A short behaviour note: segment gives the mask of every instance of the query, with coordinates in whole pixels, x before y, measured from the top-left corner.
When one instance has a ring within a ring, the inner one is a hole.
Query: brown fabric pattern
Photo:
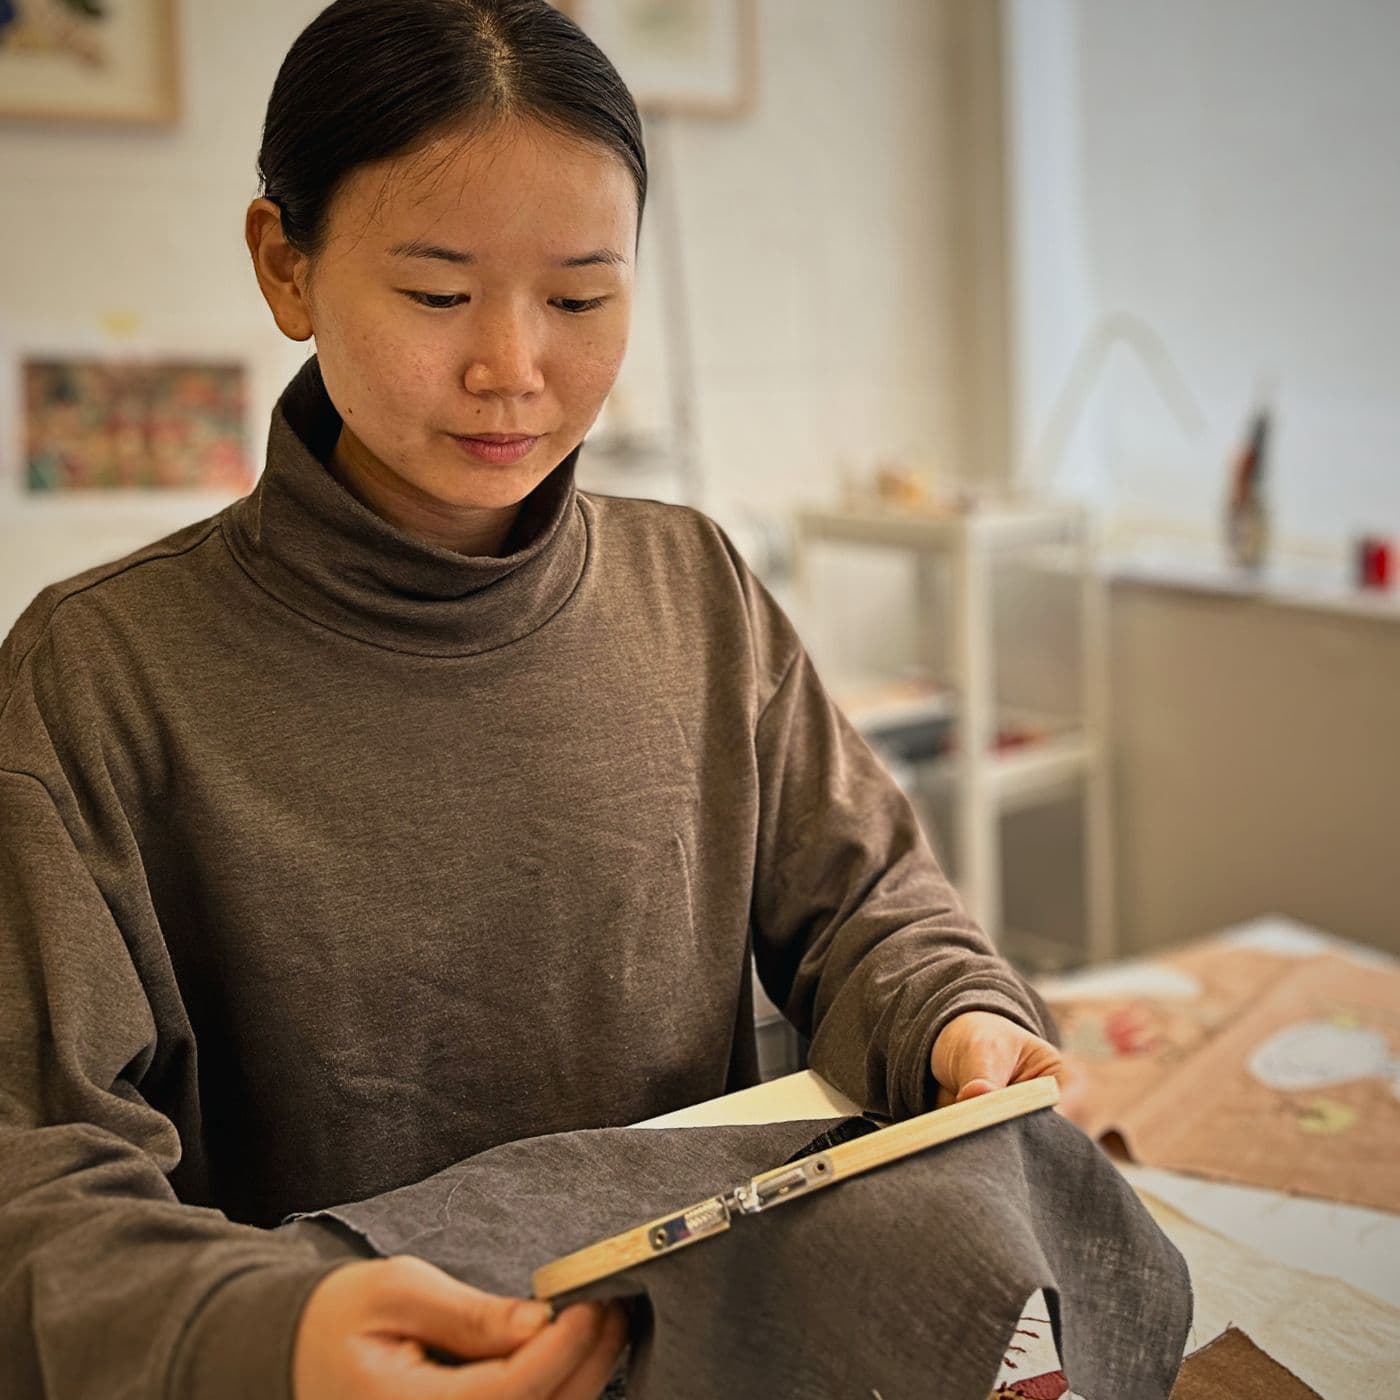
[[[1171,1393],[1171,1400],[1322,1400],[1318,1393],[1265,1353],[1242,1331],[1233,1327],[1186,1358]]]

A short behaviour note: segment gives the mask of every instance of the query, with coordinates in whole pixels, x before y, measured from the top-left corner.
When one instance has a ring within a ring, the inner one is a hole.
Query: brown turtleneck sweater
[[[290,1350],[301,1303],[331,1263],[268,1231],[288,1214],[378,1194],[511,1138],[641,1120],[757,1081],[748,953],[777,1005],[811,1040],[812,1067],[865,1106],[900,1117],[931,1107],[930,1046],[949,1018],[970,1008],[997,1011],[1045,1034],[1045,1007],[971,923],[938,868],[905,798],[825,693],[790,623],[712,520],[692,509],[577,491],[572,454],[528,499],[506,557],[464,556],[417,541],[360,506],[323,467],[340,426],[313,358],[286,389],[272,421],[266,470],[253,494],[210,519],[40,594],[0,650],[0,1394],[70,1400],[287,1396]]]

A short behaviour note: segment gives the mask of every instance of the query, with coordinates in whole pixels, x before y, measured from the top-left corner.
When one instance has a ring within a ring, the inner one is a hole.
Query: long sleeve
[[[232,1224],[221,1212],[180,1203],[168,1181],[183,1152],[173,1121],[150,1104],[147,1084],[157,1039],[156,1020],[121,933],[43,783],[28,773],[0,771],[0,1262],[0,1393],[13,1400],[221,1400],[244,1397],[274,1400],[290,1393],[290,1351],[301,1305],[315,1283],[336,1264],[255,1228]]]
[[[758,676],[769,679],[754,733],[761,799],[752,918],[756,964],[764,987],[789,1020],[811,1039],[810,1064],[820,1075],[869,1109],[899,1118],[931,1109],[936,1091],[930,1064],[934,1040],[951,1018],[969,1010],[995,1011],[1041,1036],[1056,1037],[1053,1019],[1037,992],[1000,956],[966,911],[940,868],[906,795],[827,693],[789,620],[755,575],[733,554],[747,596]]]

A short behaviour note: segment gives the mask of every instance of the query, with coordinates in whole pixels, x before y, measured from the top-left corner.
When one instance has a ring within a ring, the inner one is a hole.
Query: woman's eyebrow
[[[460,265],[472,265],[477,261],[474,254],[416,240],[395,244],[390,250],[391,256],[441,260]]]
[[[477,260],[474,254],[416,240],[395,244],[390,250],[390,256],[442,260],[456,265],[467,266],[475,264]],[[557,266],[569,268],[600,265],[625,266],[627,260],[621,253],[606,249],[597,249],[584,254],[560,259]]]
[[[579,267],[596,265],[625,266],[628,260],[621,254],[608,249],[599,249],[579,256],[561,259],[558,265],[562,267]]]

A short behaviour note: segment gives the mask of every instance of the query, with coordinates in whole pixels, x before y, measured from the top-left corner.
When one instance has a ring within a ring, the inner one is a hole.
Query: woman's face
[[[637,226],[636,189],[625,165],[605,149],[530,123],[511,123],[472,136],[444,138],[420,152],[356,170],[338,192],[329,211],[327,240],[313,264],[300,260],[294,280],[310,324],[328,393],[346,425],[337,455],[374,478],[371,489],[443,514],[501,511],[520,502],[583,439],[616,378],[625,350],[630,319]]]

